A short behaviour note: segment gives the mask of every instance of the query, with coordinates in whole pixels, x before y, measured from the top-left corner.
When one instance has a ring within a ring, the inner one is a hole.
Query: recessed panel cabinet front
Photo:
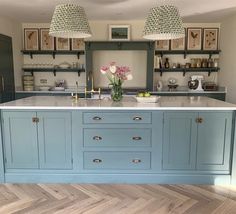
[[[28,112],[4,112],[3,117],[4,124],[3,125],[3,130],[4,136],[3,134],[5,153],[5,167],[11,169],[11,168],[20,169],[34,169],[39,168],[38,146],[37,135],[37,124],[31,120],[36,117],[36,112],[26,111]]]
[[[40,168],[45,169],[72,169],[72,155],[71,124],[71,112],[38,112],[37,115],[39,119],[38,126],[39,153],[40,157]]]

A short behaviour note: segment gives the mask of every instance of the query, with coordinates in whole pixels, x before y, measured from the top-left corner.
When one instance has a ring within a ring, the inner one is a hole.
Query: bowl
[[[160,98],[160,96],[156,96],[144,97],[140,97],[136,96],[135,99],[136,97],[137,102],[142,103],[156,103]]]

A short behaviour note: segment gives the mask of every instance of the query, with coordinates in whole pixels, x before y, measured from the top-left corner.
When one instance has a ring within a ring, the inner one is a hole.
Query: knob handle
[[[97,116],[96,116],[92,118],[94,119],[92,120],[98,121],[102,120],[102,118]]]
[[[135,121],[141,121],[143,119],[141,117],[137,116],[136,116],[132,119]]]
[[[137,141],[142,140],[142,137],[136,136],[132,138],[133,140]]]
[[[100,159],[94,159],[93,162],[96,163],[101,163],[103,161]]]
[[[136,164],[139,163],[141,163],[141,160],[139,159],[133,159],[132,162]]]
[[[98,141],[102,140],[102,137],[98,136],[94,136],[93,139],[94,140]]]

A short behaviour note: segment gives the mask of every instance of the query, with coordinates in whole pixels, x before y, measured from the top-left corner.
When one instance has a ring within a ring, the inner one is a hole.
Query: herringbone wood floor
[[[96,185],[84,184],[37,184],[4,184],[0,186],[0,214],[16,213],[20,214],[22,213],[39,214],[43,213],[72,214],[77,214],[81,213],[88,214],[150,214],[154,213],[159,214],[173,213],[178,214],[208,214],[212,213],[217,214],[236,214],[236,187],[208,186],[178,185],[120,185],[100,184]]]

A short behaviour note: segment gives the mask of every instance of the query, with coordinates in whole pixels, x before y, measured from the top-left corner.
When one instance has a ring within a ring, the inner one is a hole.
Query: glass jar
[[[121,100],[123,97],[122,84],[114,84],[113,86],[112,84],[111,92],[111,96],[112,100],[116,102],[121,101]]]

